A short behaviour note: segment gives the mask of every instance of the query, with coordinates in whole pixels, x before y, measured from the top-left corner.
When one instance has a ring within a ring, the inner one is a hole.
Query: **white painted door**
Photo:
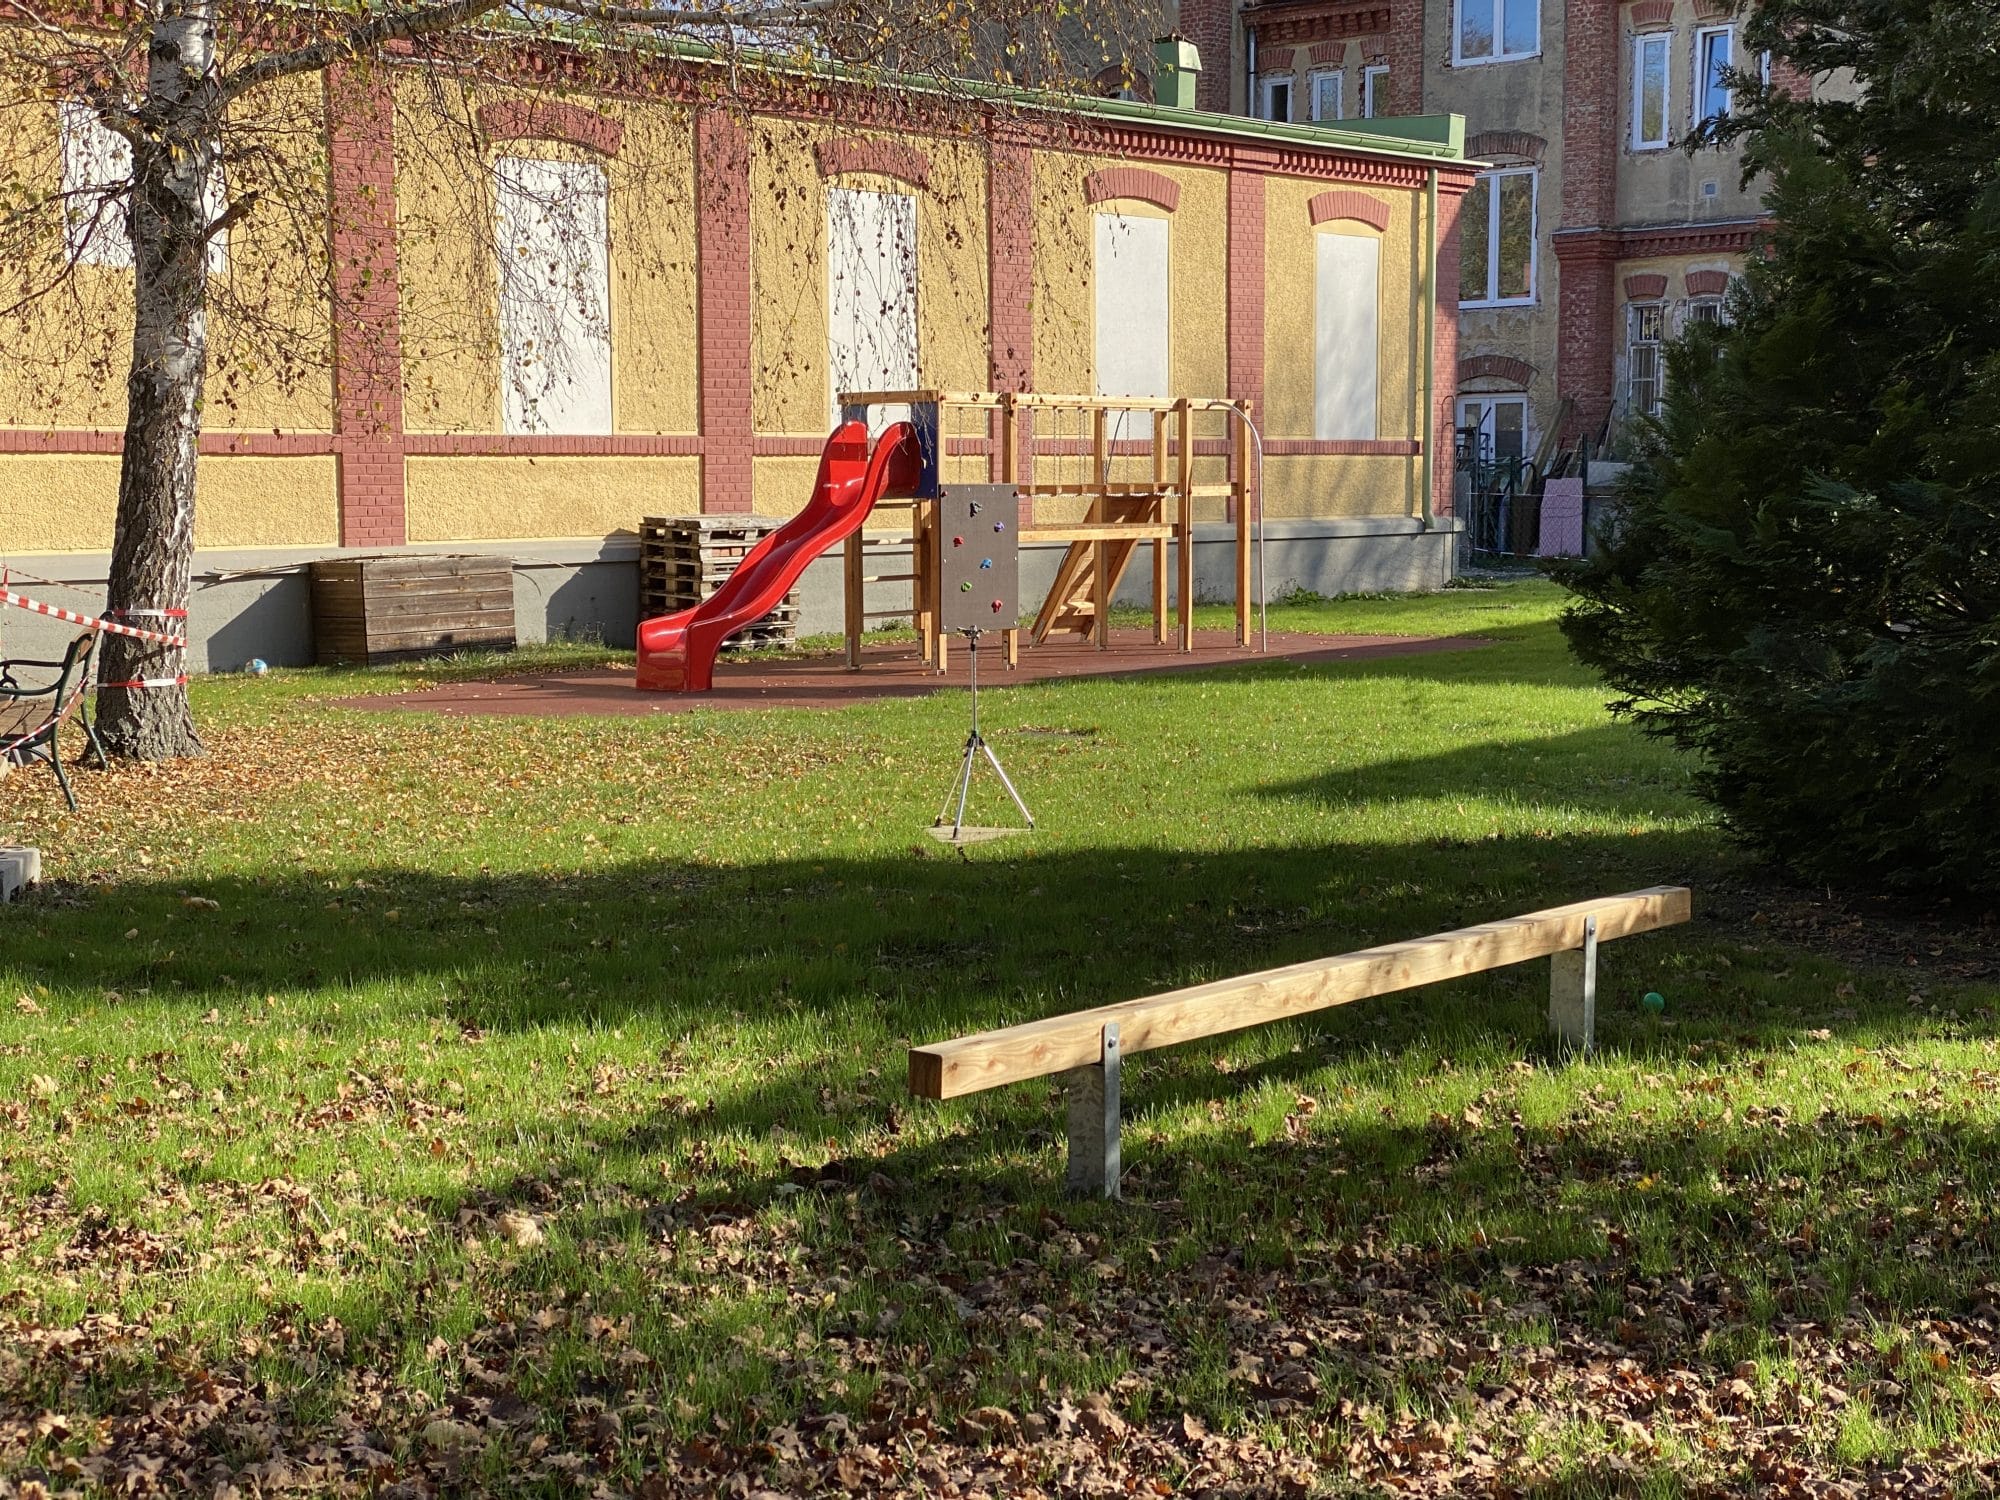
[[[1323,231],[1317,237],[1315,371],[1315,438],[1328,441],[1372,440],[1378,437],[1380,289],[1380,241],[1370,238]]]
[[[913,195],[835,188],[828,189],[828,328],[832,418],[836,426],[841,417],[839,397],[843,392],[913,390],[919,381],[917,233],[917,201]],[[877,407],[870,412],[870,434],[877,434],[891,422],[908,419],[908,406]]]
[[[610,433],[613,428],[607,187],[603,169],[586,163],[504,157],[494,163],[500,276],[503,429],[508,433],[581,435]]]

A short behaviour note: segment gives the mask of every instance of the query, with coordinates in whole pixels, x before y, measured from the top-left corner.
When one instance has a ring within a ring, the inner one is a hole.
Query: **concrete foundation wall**
[[[275,665],[307,665],[314,660],[307,565],[318,557],[380,555],[382,551],[274,550],[198,553],[189,622],[191,671],[233,671],[255,656]],[[1267,598],[1300,588],[1324,594],[1442,589],[1451,576],[1456,523],[1380,518],[1271,521],[1264,537],[1264,579]],[[514,558],[517,631],[523,644],[567,637],[631,647],[638,616],[637,540],[596,543],[524,542],[516,550],[503,543],[388,550],[497,554]],[[62,581],[60,587],[17,581],[15,589],[47,603],[93,614],[104,605],[107,559],[103,554],[35,557],[32,572]],[[836,633],[843,628],[839,549],[812,563],[797,588],[802,633]],[[54,658],[75,633],[75,627],[17,610],[0,608],[0,656]],[[1234,529],[1219,524],[1199,527],[1196,556],[1196,601],[1227,601],[1234,598]],[[1052,544],[1023,550],[1022,597],[1037,601],[1047,592],[1064,548]],[[1151,593],[1151,554],[1142,551],[1119,590],[1119,602],[1144,605]],[[870,573],[908,572],[908,547],[869,548]],[[868,608],[890,610],[908,603],[908,584],[872,587]]]

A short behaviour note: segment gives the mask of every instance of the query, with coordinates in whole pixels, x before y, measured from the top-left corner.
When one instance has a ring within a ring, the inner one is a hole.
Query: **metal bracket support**
[[[1552,956],[1549,1011],[1549,1028],[1568,1052],[1587,1055],[1594,1050],[1598,935],[1595,915],[1586,918],[1583,947],[1556,953]]]
[[[1067,1187],[1074,1194],[1120,1200],[1122,1172],[1120,1138],[1121,1085],[1121,1054],[1118,1023],[1112,1022],[1103,1026],[1100,1064],[1076,1069],[1065,1075],[1068,1150]]]

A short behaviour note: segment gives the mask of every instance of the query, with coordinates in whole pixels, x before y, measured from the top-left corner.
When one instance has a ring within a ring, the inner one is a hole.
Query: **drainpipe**
[[[1422,435],[1420,472],[1422,516],[1426,532],[1433,528],[1434,450],[1437,432],[1435,383],[1437,378],[1435,344],[1438,293],[1439,171],[1433,166],[1427,173],[1425,202],[1427,223],[1426,294],[1424,301],[1424,334],[1425,406],[1421,417]]]

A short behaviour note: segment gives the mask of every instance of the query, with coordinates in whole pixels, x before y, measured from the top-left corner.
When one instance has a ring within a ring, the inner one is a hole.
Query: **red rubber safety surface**
[[[966,643],[956,637],[950,641],[949,672],[941,677],[923,666],[911,644],[875,644],[864,647],[861,671],[849,671],[840,652],[783,660],[725,657],[717,663],[713,690],[705,693],[637,693],[631,666],[562,673],[523,673],[399,694],[365,695],[335,700],[334,706],[379,711],[419,711],[462,715],[631,717],[709,710],[797,708],[832,709],[880,699],[916,697],[966,686]],[[1181,673],[1262,661],[1320,664],[1476,649],[1486,643],[1477,639],[1271,634],[1268,655],[1236,646],[1232,631],[1198,631],[1192,655],[1154,644],[1145,630],[1114,630],[1108,651],[1074,638],[1033,646],[1023,636],[1018,669],[1006,669],[998,639],[981,644],[981,687],[997,689],[1044,680]]]

